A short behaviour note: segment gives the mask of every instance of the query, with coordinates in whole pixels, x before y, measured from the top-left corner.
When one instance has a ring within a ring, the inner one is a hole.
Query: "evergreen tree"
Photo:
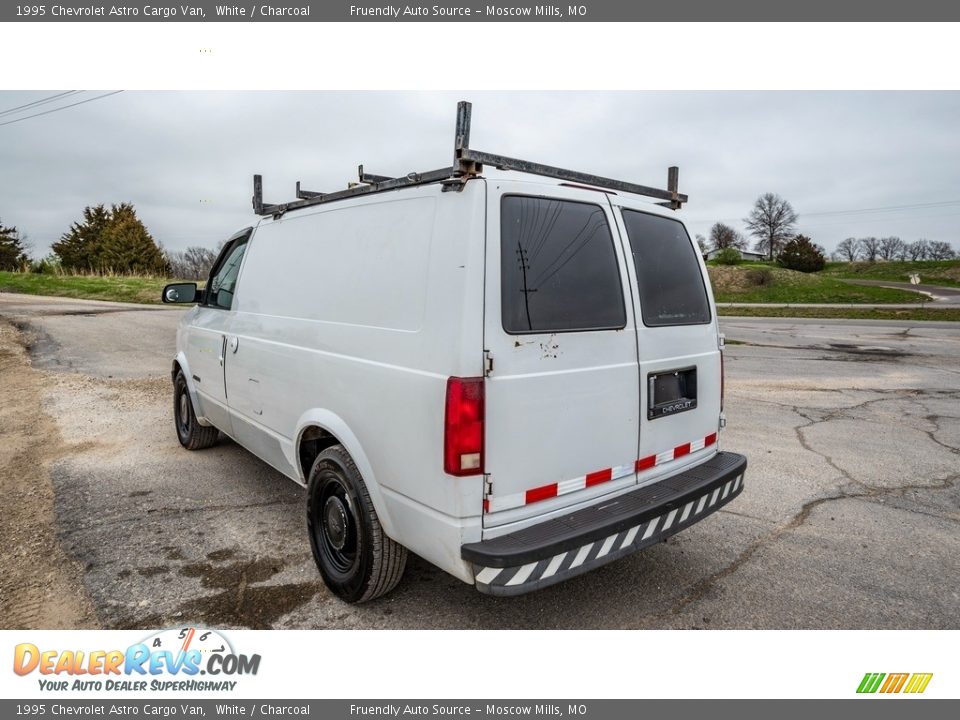
[[[169,264],[165,256],[139,218],[132,204],[123,203],[112,207],[109,220],[102,235],[102,246],[100,258],[101,268],[120,273],[138,273],[160,275],[167,275],[169,271]]]
[[[28,260],[25,248],[16,227],[4,227],[0,221],[0,270],[16,270],[23,266]]]
[[[809,237],[799,234],[787,242],[777,259],[778,264],[789,269],[807,273],[821,271],[825,265],[825,258],[823,248],[813,242]]]
[[[52,250],[60,259],[63,269],[69,271],[102,271],[100,260],[102,249],[101,237],[110,219],[109,213],[101,203],[94,207],[86,207],[83,212],[83,220],[72,224],[69,232],[64,234],[59,241],[52,245]]]
[[[79,271],[155,274],[164,275],[169,274],[169,264],[161,249],[137,216],[134,206],[130,203],[122,203],[107,210],[102,204],[84,209],[82,221],[73,224],[69,232],[51,247],[66,270]]]

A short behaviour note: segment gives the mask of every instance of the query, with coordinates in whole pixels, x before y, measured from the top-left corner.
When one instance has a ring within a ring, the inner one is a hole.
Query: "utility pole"
[[[528,289],[527,272],[529,269],[529,259],[526,250],[522,248],[518,239],[516,251],[522,274],[523,286],[521,291],[524,295],[525,309],[528,322],[528,329],[532,331],[532,323],[529,305],[529,294],[538,291],[535,289]]]

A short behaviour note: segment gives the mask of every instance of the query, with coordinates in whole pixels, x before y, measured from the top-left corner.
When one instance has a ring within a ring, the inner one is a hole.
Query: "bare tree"
[[[171,267],[171,275],[176,278],[187,279],[204,279],[208,277],[213,264],[217,256],[215,252],[207,248],[196,246],[192,246],[181,252],[167,250],[166,255]]]
[[[953,259],[956,255],[950,243],[943,241],[931,241],[929,244],[929,258],[933,260],[944,260]]]
[[[745,237],[733,228],[718,221],[711,227],[709,239],[709,245],[711,249],[719,250],[730,247],[742,250],[746,249],[748,243]]]
[[[766,253],[771,261],[793,235],[798,217],[788,201],[774,193],[766,193],[758,197],[753,208],[744,222],[751,235],[758,239],[754,249]]]
[[[857,258],[859,253],[859,247],[858,242],[855,238],[849,237],[838,243],[836,250],[836,254],[839,258],[853,263]]]
[[[881,258],[887,261],[895,260],[901,251],[904,244],[900,238],[895,236],[880,238],[879,254]]]
[[[184,252],[184,258],[190,266],[193,273],[192,277],[199,278],[207,278],[218,255],[215,252],[205,247],[193,246],[187,248]]]
[[[878,238],[870,236],[870,237],[859,238],[858,243],[860,252],[864,259],[870,262],[876,262],[879,253],[880,241]]]
[[[907,261],[910,257],[910,248],[911,244],[903,241],[897,255],[897,259],[901,261]]]
[[[696,234],[696,242],[701,254],[705,254],[708,250],[708,246],[705,237],[701,234]]]
[[[926,260],[929,254],[929,242],[925,239],[920,239],[908,245],[910,260],[913,261]]]

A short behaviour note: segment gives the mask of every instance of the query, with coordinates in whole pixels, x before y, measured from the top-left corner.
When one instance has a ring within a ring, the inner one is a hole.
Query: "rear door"
[[[615,225],[613,213],[605,195],[578,189],[489,180],[485,291],[484,347],[493,361],[486,383],[485,462],[488,483],[484,503],[484,527],[492,528],[546,514],[634,484],[639,421],[637,346],[626,258]]]
[[[617,195],[610,198],[623,244],[630,256],[629,273],[637,320],[641,414],[640,448],[637,461],[638,483],[646,484],[706,458],[717,451],[721,388],[721,363],[717,324],[711,292],[703,260],[682,223],[674,217],[663,215],[648,203]]]

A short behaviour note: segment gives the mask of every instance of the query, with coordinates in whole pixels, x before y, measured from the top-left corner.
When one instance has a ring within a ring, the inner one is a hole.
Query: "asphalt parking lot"
[[[724,318],[721,325],[728,338],[725,447],[749,456],[746,490],[736,502],[669,541],[566,583],[511,600],[486,597],[414,556],[397,591],[374,603],[349,607],[332,596],[319,580],[306,539],[303,490],[227,439],[210,450],[190,454],[178,446],[171,418],[169,366],[180,310],[0,294],[0,476],[7,505],[0,577],[0,627],[153,627],[190,622],[224,627],[325,628],[956,628],[960,617],[960,363],[960,324]]]

